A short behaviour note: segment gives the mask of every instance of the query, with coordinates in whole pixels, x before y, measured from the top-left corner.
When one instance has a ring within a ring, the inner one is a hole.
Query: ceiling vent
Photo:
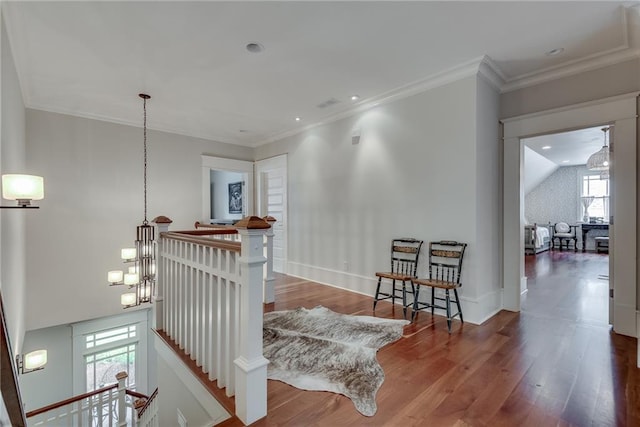
[[[342,102],[334,98],[331,98],[317,105],[317,108],[323,109],[334,105],[339,103]]]

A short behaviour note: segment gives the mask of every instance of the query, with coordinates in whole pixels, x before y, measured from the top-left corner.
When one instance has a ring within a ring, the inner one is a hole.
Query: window
[[[609,213],[609,178],[603,178],[599,173],[597,174],[583,175],[582,180],[581,197],[585,200],[587,198],[592,198],[591,204],[585,203],[583,206],[583,216],[601,218],[608,223]],[[585,209],[586,204],[589,206]]]
[[[126,388],[135,388],[135,368],[136,352],[138,341],[136,334],[137,325],[133,324],[85,335],[85,348],[84,357],[86,369],[86,392],[92,391],[106,386],[116,382],[115,375],[120,372],[125,372],[129,375],[126,381]]]
[[[126,387],[147,394],[149,385],[147,381],[149,365],[147,358],[148,349],[147,326],[148,310],[139,310],[120,315],[90,320],[73,324],[73,393],[77,395],[85,393],[116,383],[116,374],[123,371],[127,373]]]

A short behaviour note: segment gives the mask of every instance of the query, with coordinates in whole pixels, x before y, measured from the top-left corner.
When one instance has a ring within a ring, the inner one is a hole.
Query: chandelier
[[[121,303],[124,308],[138,306],[144,303],[150,303],[155,283],[155,276],[156,242],[154,237],[155,231],[153,226],[148,224],[147,215],[147,122],[146,103],[150,96],[146,94],[138,94],[143,100],[144,124],[143,143],[144,175],[144,219],[141,226],[137,226],[136,233],[135,247],[122,249],[121,256],[123,262],[130,265],[126,274],[121,270],[108,271],[108,279],[110,286],[119,285],[125,285],[129,286],[129,291],[121,295]]]
[[[587,169],[591,170],[604,171],[609,171],[609,161],[610,159],[609,148],[607,145],[607,133],[610,129],[607,127],[601,129],[604,133],[604,144],[602,148],[598,151],[591,155],[587,161]]]

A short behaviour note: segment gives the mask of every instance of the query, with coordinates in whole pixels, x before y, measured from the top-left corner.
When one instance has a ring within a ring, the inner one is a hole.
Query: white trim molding
[[[638,91],[627,94],[506,119],[502,120],[504,145],[503,230],[504,257],[503,261],[504,293],[504,309],[520,312],[524,272],[523,240],[524,196],[521,173],[523,153],[522,138],[608,124],[613,124],[615,149],[612,153],[613,158],[611,198],[612,202],[611,210],[614,220],[610,227],[610,280],[614,290],[613,325],[615,332],[636,337],[637,329],[635,316],[636,306],[627,305],[629,301],[636,301],[638,283],[636,270],[637,210],[638,187],[636,179],[637,175],[637,113]]]

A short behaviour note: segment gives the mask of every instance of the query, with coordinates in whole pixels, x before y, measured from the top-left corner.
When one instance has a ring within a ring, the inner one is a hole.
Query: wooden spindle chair
[[[451,324],[454,317],[459,316],[461,323],[463,323],[463,318],[462,311],[457,290],[461,285],[460,278],[464,254],[467,244],[454,241],[438,241],[429,243],[429,274],[428,278],[420,279],[413,279],[412,283],[415,287],[412,317],[412,322],[414,319],[418,310],[430,308],[433,316],[435,308],[446,310],[448,331],[451,333]],[[431,302],[419,302],[419,291],[421,286],[426,286],[431,288]],[[456,314],[451,315],[451,290],[453,290],[458,311]],[[436,288],[445,290],[445,297],[436,296]],[[436,305],[435,300],[444,301],[445,305]]]
[[[407,307],[412,304],[407,302],[407,292],[414,294],[414,287],[411,282],[417,275],[417,269],[420,252],[423,241],[412,238],[401,238],[392,240],[391,251],[391,272],[375,272],[378,279],[377,287],[373,305],[374,312],[378,301],[388,299],[395,303],[395,298],[402,298],[403,306],[403,314],[406,319]],[[381,292],[382,279],[387,279],[393,281],[390,293]],[[402,288],[398,289],[395,282],[402,282]],[[406,289],[408,284],[411,289]]]

